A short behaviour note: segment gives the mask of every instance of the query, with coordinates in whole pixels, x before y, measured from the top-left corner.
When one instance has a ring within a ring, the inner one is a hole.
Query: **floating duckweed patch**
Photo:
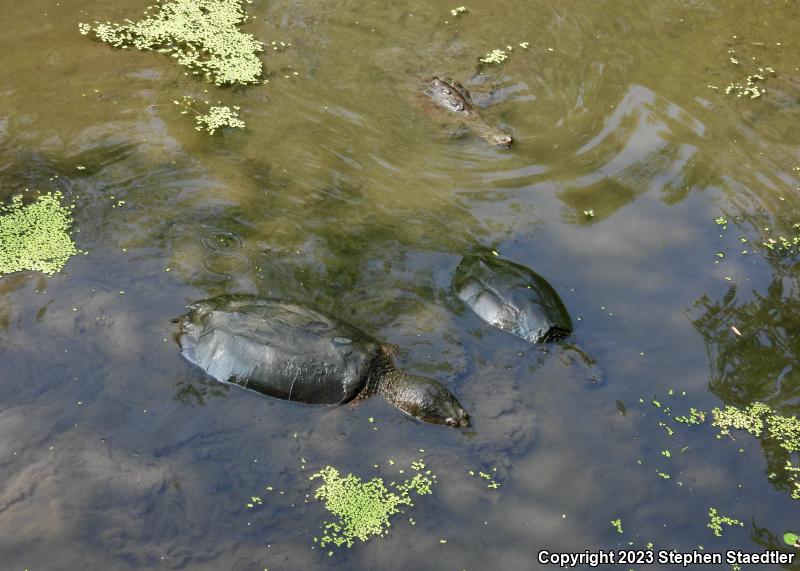
[[[226,127],[237,128],[241,129],[246,126],[237,113],[240,108],[237,105],[232,108],[225,106],[210,106],[206,101],[207,109],[205,113],[201,113],[198,109],[199,103],[193,98],[188,96],[184,96],[181,101],[174,100],[173,103],[182,107],[182,114],[195,113],[196,131],[206,131],[212,135],[219,129]]]
[[[675,422],[676,421],[690,426],[702,424],[705,421],[706,413],[695,408],[691,407],[688,415],[679,415],[674,417]]]
[[[739,98],[743,98],[756,99],[762,96],[766,91],[762,84],[769,77],[773,77],[777,74],[772,67],[759,67],[756,73],[747,75],[743,80],[730,83],[725,90],[725,94],[732,94]],[[735,50],[729,50],[729,61],[735,65],[741,65],[735,54]]]
[[[218,85],[257,83],[261,77],[262,65],[256,54],[264,49],[262,44],[250,34],[243,33],[237,28],[248,19],[242,7],[242,0],[156,0],[155,4],[147,8],[143,19],[137,22],[126,20],[125,24],[95,22],[94,26],[83,23],[79,24],[80,34],[87,35],[94,31],[96,38],[115,47],[157,51],[161,53],[170,54],[177,62]]]
[[[798,253],[800,244],[800,223],[793,223],[791,228],[784,231],[786,235],[782,234],[776,236],[772,229],[766,226],[762,230],[764,235],[759,244],[772,253],[783,255],[793,255]],[[722,226],[722,230],[726,230],[729,222],[725,217],[719,217],[715,219],[716,224]],[[740,244],[746,244],[751,241],[744,237],[739,237]],[[750,251],[746,249],[740,252],[747,255]],[[784,201],[784,197],[779,197],[779,200]],[[742,220],[738,216],[735,220]]]
[[[722,525],[732,526],[736,525],[744,527],[744,523],[737,519],[720,515],[715,508],[709,508],[708,515],[710,520],[706,527],[711,529],[715,536],[721,537],[723,528]]]
[[[611,521],[612,526],[614,527],[619,534],[623,534],[623,529],[621,517],[617,519]]]
[[[51,275],[62,269],[70,257],[79,253],[69,233],[72,222],[71,210],[61,203],[62,195],[58,192],[44,194],[32,203],[24,204],[21,195],[13,196],[9,205],[0,205],[0,275],[26,270],[38,271]]]
[[[237,113],[234,109],[239,109],[236,107],[232,108],[225,106],[210,106],[207,113],[196,116],[196,130],[201,131],[204,129],[210,134],[214,134],[215,131],[223,127],[240,128],[245,128],[245,123],[239,117]]]
[[[251,496],[250,500],[246,505],[247,508],[251,509],[259,505],[263,505],[263,499],[259,496]]]
[[[762,241],[763,246],[772,251],[784,253],[792,253],[799,244],[800,246],[800,235],[796,234],[795,235],[788,237],[781,235],[776,238],[769,237]],[[794,223],[791,229],[796,232],[800,232],[800,223]]]
[[[745,430],[757,438],[765,437],[772,440],[789,453],[800,452],[800,421],[795,417],[776,414],[767,404],[755,402],[745,409],[740,409],[729,405],[723,409],[715,408],[712,412],[714,417],[712,424],[720,429],[717,439],[730,434],[731,430]],[[793,499],[800,500],[800,469],[792,464],[791,460],[787,459],[783,467],[783,471],[788,480],[790,494]],[[770,472],[770,479],[777,478],[777,474]]]
[[[774,69],[768,66],[756,67],[756,72],[746,75],[742,80],[731,82],[724,90],[727,95],[734,95],[738,98],[753,99],[759,99],[766,91],[762,84],[770,77],[774,77],[777,75]],[[735,66],[741,67],[742,63],[735,49],[729,49],[728,54],[729,62]],[[754,57],[742,58],[752,62],[757,59]],[[715,90],[720,88],[715,85],[708,85],[708,87]]]
[[[310,477],[311,481],[320,478],[325,482],[316,490],[314,497],[325,502],[326,509],[339,519],[337,521],[324,523],[322,536],[313,540],[323,547],[329,544],[351,547],[356,539],[365,542],[373,536],[384,536],[391,525],[391,516],[401,512],[401,506],[413,507],[411,491],[419,495],[431,494],[435,476],[429,470],[423,471],[426,465],[420,459],[410,466],[418,472],[412,477],[398,484],[391,483],[388,487],[380,477],[365,481],[351,473],[343,477],[335,467],[327,466]]]
[[[714,408],[712,412],[714,418],[712,422],[713,426],[720,428],[719,438],[724,435],[730,435],[730,430],[745,430],[757,438],[761,437],[766,427],[767,436],[777,441],[781,447],[790,452],[800,451],[800,420],[792,416],[788,417],[777,414],[766,404],[756,401],[744,410],[730,405],[724,409]]]
[[[788,478],[788,482],[790,485],[790,494],[793,499],[800,500],[800,468],[794,466],[791,461],[787,459],[783,469]],[[771,473],[769,478],[777,477],[777,474]]]
[[[450,14],[453,16],[458,16],[468,14],[468,9],[464,6],[460,6],[458,7],[450,10]]]
[[[494,64],[499,64],[504,62],[509,59],[509,53],[514,50],[514,46],[509,44],[505,46],[505,49],[494,49],[479,59],[479,63]],[[516,44],[521,48],[527,50],[531,43],[526,41]],[[548,51],[552,52],[553,48],[548,48]]]
[[[483,57],[478,59],[481,63],[494,64],[498,64],[502,63],[508,59],[506,51],[499,49],[494,49]]]
[[[487,487],[491,489],[496,489],[500,487],[500,483],[495,480],[492,475],[486,472],[480,471],[476,472],[473,470],[469,470],[468,475],[479,478],[487,481]],[[491,470],[496,474],[497,470],[495,467]]]
[[[740,98],[744,98],[757,99],[766,93],[766,89],[757,82],[765,82],[764,70],[759,67],[759,73],[747,75],[743,82],[733,82],[728,85],[725,90],[725,94],[733,94]],[[772,71],[770,67],[766,69]]]

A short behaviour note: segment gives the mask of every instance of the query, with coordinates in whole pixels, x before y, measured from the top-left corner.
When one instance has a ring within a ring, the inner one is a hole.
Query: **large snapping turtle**
[[[490,255],[471,254],[464,257],[457,268],[453,280],[453,288],[456,295],[489,324],[534,343],[550,341],[565,337],[572,332],[572,322],[561,299],[549,283],[527,267]]]
[[[425,83],[424,92],[436,105],[440,109],[446,110],[461,123],[492,144],[501,147],[511,147],[514,138],[501,130],[486,123],[481,117],[477,111],[469,93],[459,82],[448,78],[441,79],[436,76]]]
[[[303,403],[336,404],[353,401],[378,393],[407,414],[428,422],[458,427],[469,427],[469,418],[457,400],[444,385],[433,379],[405,374],[395,368],[389,349],[357,328],[324,312],[282,300],[239,295],[218,297],[197,302],[189,306],[189,312],[175,321],[179,324],[179,342],[183,356],[219,381],[239,385],[273,397]]]

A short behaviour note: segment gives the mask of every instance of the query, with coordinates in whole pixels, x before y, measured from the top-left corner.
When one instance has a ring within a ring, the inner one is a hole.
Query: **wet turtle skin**
[[[443,384],[433,379],[406,374],[396,369],[391,356],[392,350],[354,326],[320,310],[282,300],[243,295],[231,295],[204,300],[190,305],[188,313],[175,320],[179,327],[178,340],[184,358],[203,369],[216,380],[242,386],[275,398],[310,404],[341,404],[379,393],[404,412],[427,422],[458,427],[469,427],[469,418],[458,401]]]
[[[545,279],[527,267],[490,255],[471,254],[464,257],[457,268],[453,280],[453,288],[456,295],[489,324],[534,343],[548,342],[568,336],[572,331],[572,322],[560,297]]]
[[[477,111],[469,93],[459,82],[448,78],[441,79],[436,76],[426,82],[423,91],[430,99],[440,107],[452,113],[466,125],[490,143],[500,147],[511,147],[514,138],[501,130],[486,123],[481,117]]]

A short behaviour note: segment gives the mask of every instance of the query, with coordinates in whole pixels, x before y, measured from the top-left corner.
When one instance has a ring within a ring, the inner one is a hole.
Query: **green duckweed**
[[[769,77],[776,75],[774,70],[770,67],[759,67],[757,72],[746,76],[743,80],[730,83],[725,90],[725,94],[732,94],[739,98],[743,98],[756,99],[762,96],[767,90],[758,83],[763,82]]]
[[[42,195],[32,203],[24,204],[21,194],[14,196],[8,205],[0,205],[0,275],[26,270],[38,271],[51,275],[62,269],[71,256],[79,253],[69,233],[72,222],[70,209],[61,203],[62,195],[57,192]]]
[[[789,453],[800,452],[800,420],[793,416],[785,416],[775,413],[767,404],[756,402],[744,409],[728,405],[723,409],[716,408],[712,410],[713,418],[712,425],[720,429],[717,439],[730,434],[731,429],[745,430],[757,438],[766,438],[772,440]],[[792,464],[791,460],[787,459],[783,468],[783,472],[788,479],[789,489],[791,497],[796,500],[800,500],[800,469]],[[771,479],[778,475],[770,474]]]
[[[173,102],[182,108],[181,114],[186,114],[193,113],[195,116],[195,129],[198,131],[205,131],[212,135],[218,130],[224,127],[238,128],[242,129],[246,126],[244,121],[240,119],[238,113],[239,107],[235,106],[232,108],[225,106],[211,106],[206,102],[207,109],[204,114],[198,110],[199,102],[192,97],[188,96],[184,96],[181,101],[174,100]]]
[[[621,517],[617,519],[613,520],[610,522],[619,534],[623,534],[623,529]]]
[[[744,526],[743,522],[737,519],[720,515],[716,508],[709,508],[708,513],[710,520],[706,527],[711,529],[715,536],[721,537],[722,533],[722,525],[735,526],[733,525]]]
[[[498,49],[494,49],[483,57],[479,59],[480,62],[490,64],[498,64],[502,63],[508,59],[508,56],[505,50]]]
[[[239,117],[236,111],[226,106],[210,106],[206,114],[201,114],[196,117],[196,128],[199,132],[205,129],[209,134],[214,134],[215,131],[223,127],[240,128],[245,128],[245,123]]]
[[[325,502],[325,508],[339,520],[324,523],[322,536],[313,540],[323,547],[329,544],[351,547],[356,539],[365,542],[373,536],[384,536],[391,525],[391,516],[401,512],[401,507],[413,507],[411,495],[412,490],[418,495],[431,494],[435,476],[428,471],[422,472],[424,465],[420,459],[412,464],[412,469],[419,471],[413,477],[398,484],[391,483],[388,487],[382,479],[378,477],[365,481],[351,473],[343,477],[335,467],[327,466],[310,477],[311,481],[320,478],[325,482],[316,490],[314,498]]]
[[[675,416],[674,419],[676,421],[690,426],[702,424],[705,421],[706,413],[693,407],[691,407],[688,415],[683,415]]]
[[[787,460],[783,468],[785,473],[788,477],[790,488],[790,494],[793,499],[800,500],[800,468],[794,466],[790,460]]]
[[[500,487],[500,483],[495,480],[492,475],[486,472],[480,471],[476,473],[474,470],[469,470],[468,474],[471,476],[480,478],[487,481],[487,487],[490,489],[496,489]],[[491,470],[496,474],[497,470],[495,467]]]
[[[800,420],[793,416],[785,416],[777,414],[767,404],[756,402],[744,409],[729,405],[723,409],[715,408],[712,411],[713,418],[712,425],[720,429],[719,437],[730,434],[731,429],[747,431],[755,437],[760,438],[766,432],[766,436],[778,442],[781,447],[790,452],[800,451]]]
[[[258,83],[262,73],[262,65],[256,54],[264,49],[263,45],[250,34],[243,33],[237,28],[248,19],[242,7],[242,0],[158,0],[145,11],[144,18],[136,22],[127,19],[125,24],[95,22],[94,26],[84,23],[79,24],[79,32],[85,36],[93,32],[96,38],[117,48],[134,48],[142,50],[153,50],[170,55],[181,65],[219,85]]]

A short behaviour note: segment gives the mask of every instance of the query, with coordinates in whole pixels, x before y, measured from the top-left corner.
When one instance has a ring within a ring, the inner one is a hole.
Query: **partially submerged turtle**
[[[466,126],[493,145],[504,147],[511,147],[514,138],[501,130],[486,123],[477,112],[469,92],[457,81],[447,78],[441,79],[436,76],[426,82],[424,92],[437,106],[450,112]]]
[[[405,374],[395,368],[390,349],[357,328],[324,312],[282,300],[239,295],[218,297],[197,302],[189,306],[189,312],[175,321],[179,324],[179,341],[182,355],[218,381],[239,385],[273,397],[301,403],[336,404],[354,401],[379,393],[405,413],[428,422],[458,427],[470,427],[469,418],[457,400],[444,385],[433,379]]]
[[[490,255],[471,254],[464,257],[457,268],[453,280],[453,288],[456,295],[489,324],[534,343],[547,342],[565,337],[572,332],[572,322],[562,301],[547,281],[527,267]]]

